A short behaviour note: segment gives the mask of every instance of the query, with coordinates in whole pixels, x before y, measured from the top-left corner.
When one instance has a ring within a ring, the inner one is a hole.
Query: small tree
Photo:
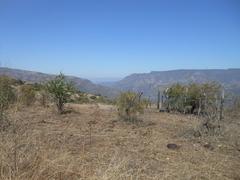
[[[74,87],[73,87],[72,83],[67,82],[64,75],[61,72],[60,75],[56,76],[54,80],[49,81],[46,85],[46,88],[48,91],[52,96],[54,100],[57,107],[59,113],[62,114],[64,111],[64,104],[68,102],[70,98],[74,91]]]
[[[140,99],[138,98],[142,95],[132,92],[125,92],[120,95],[117,101],[117,105],[119,113],[119,116],[125,120],[130,121],[135,121],[137,113],[143,113],[144,107],[142,102],[138,100]]]

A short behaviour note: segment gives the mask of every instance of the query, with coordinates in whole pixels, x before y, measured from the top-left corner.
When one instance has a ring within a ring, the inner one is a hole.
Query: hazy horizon
[[[106,83],[110,83],[114,82],[119,81],[127,77],[128,76],[135,74],[141,74],[155,72],[175,71],[182,70],[221,70],[236,69],[240,69],[240,68],[235,68],[231,67],[227,68],[217,68],[199,69],[174,69],[162,70],[158,70],[146,72],[134,72],[121,77],[88,77],[75,75],[70,73],[66,73],[63,71],[51,72],[47,72],[39,70],[25,69],[18,68],[14,67],[6,66],[0,62],[0,68],[5,68],[21,70],[37,72],[41,73],[50,74],[54,74],[52,75],[59,74],[61,72],[68,76],[73,76],[89,80],[93,82],[94,83],[99,84]]]

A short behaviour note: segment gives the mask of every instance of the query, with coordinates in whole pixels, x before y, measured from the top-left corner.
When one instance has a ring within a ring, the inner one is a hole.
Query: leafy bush
[[[220,121],[222,118],[222,98],[221,100],[222,87],[218,84],[213,82],[211,83],[197,84],[193,83],[186,85],[175,84],[165,91],[165,94],[167,99],[165,103],[168,110],[173,111],[177,111],[182,113],[201,114],[204,118],[198,129],[198,133],[201,135],[205,134],[210,135],[215,135],[220,133]]]
[[[10,104],[14,102],[15,100],[15,96],[16,98],[13,87],[11,86],[12,84],[12,79],[9,78],[5,76],[1,76],[0,79],[0,114],[3,115],[4,110],[8,108]]]
[[[74,91],[74,86],[70,83],[66,81],[65,76],[61,73],[60,75],[56,76],[54,80],[49,81],[46,85],[46,88],[48,91],[52,96],[54,100],[57,107],[59,113],[62,114],[64,111],[64,104],[68,102],[69,101],[71,96],[75,90]]]
[[[132,121],[132,122],[136,120],[137,119],[136,117],[137,113],[143,113],[144,108],[143,107],[143,103],[141,102],[139,97],[142,95],[132,92],[127,92],[120,94],[120,95],[117,101],[117,105],[120,117],[127,121]]]
[[[33,86],[31,85],[26,85],[28,84],[20,86],[20,92],[19,99],[20,103],[22,103],[24,105],[28,106],[32,105],[35,101],[35,95],[36,93]]]
[[[183,85],[177,84],[173,85],[165,91],[165,95],[167,99],[165,103],[165,106],[167,106],[168,110],[172,111],[176,111],[180,112],[185,113],[187,112],[192,114],[195,113],[205,113],[214,106],[216,106],[216,101],[220,98],[222,89],[220,85],[216,83],[212,82],[213,83],[208,83],[200,84],[192,83],[187,85]]]
[[[167,107],[169,110],[176,111],[182,111],[184,106],[184,100],[183,100],[185,93],[185,87],[183,85],[177,84],[175,84],[173,85],[165,91],[165,94],[167,98]]]
[[[10,104],[14,103],[15,99],[15,94],[14,90],[12,86],[12,79],[9,78],[5,76],[0,76],[0,131],[4,131],[9,127],[10,123],[7,117],[5,116],[4,111],[8,108]]]

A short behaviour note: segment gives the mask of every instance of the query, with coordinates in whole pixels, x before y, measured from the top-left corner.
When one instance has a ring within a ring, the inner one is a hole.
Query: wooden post
[[[160,103],[159,108],[161,111],[162,107],[162,97],[160,92]]]
[[[141,98],[143,94],[143,92],[138,93],[139,97],[138,96],[139,100],[138,98],[140,104],[141,100]]]
[[[149,96],[148,100],[149,102],[149,106],[151,109],[151,103],[152,105],[151,101],[151,97]]]
[[[223,118],[223,109],[224,101],[225,93],[223,89],[220,103],[220,114],[219,118],[220,116],[219,120],[221,121]]]
[[[163,108],[164,100],[164,96],[162,94],[161,99],[161,110]]]
[[[199,116],[202,110],[202,103],[201,98],[199,98],[199,102],[198,115]]]
[[[160,98],[161,94],[159,89],[158,94],[158,98],[157,105],[157,109],[160,109]]]

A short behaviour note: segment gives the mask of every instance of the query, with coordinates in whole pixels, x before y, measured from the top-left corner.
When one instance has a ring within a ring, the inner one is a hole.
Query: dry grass
[[[205,139],[187,138],[184,134],[187,130],[192,129],[199,123],[197,118],[188,116],[159,113],[153,110],[149,110],[141,117],[144,121],[138,124],[130,124],[118,120],[116,109],[112,106],[102,105],[80,105],[72,104],[67,106],[72,111],[61,116],[54,112],[53,108],[45,109],[41,107],[37,106],[21,109],[18,111],[9,111],[9,117],[12,124],[9,130],[0,134],[0,179],[13,179],[20,180],[30,179],[34,180],[51,179],[67,180],[72,179],[109,180],[128,179],[135,180],[182,179],[209,179],[213,180],[226,179],[232,179],[236,180],[240,179],[240,152],[235,148],[224,141],[219,141],[219,138],[215,139]],[[175,143],[181,146],[179,150],[170,150],[166,147],[168,143]],[[214,146],[214,150],[207,149],[203,145],[210,142]],[[91,127],[91,144],[90,142],[89,121],[94,121]]]

